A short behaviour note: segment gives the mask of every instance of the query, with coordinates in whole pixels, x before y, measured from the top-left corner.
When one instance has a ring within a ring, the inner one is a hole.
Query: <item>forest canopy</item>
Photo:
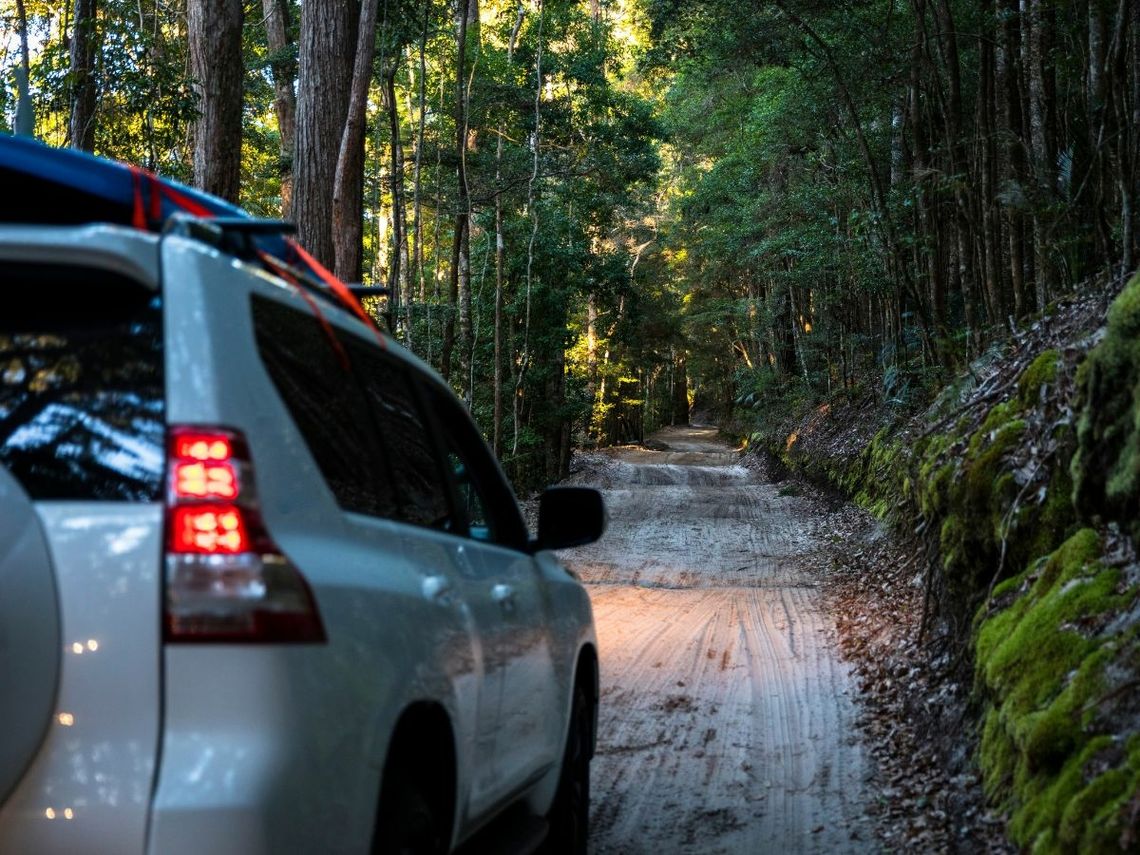
[[[181,0],[0,0],[0,128],[138,164],[232,199],[257,215],[296,218],[305,244],[344,279],[387,285],[392,297],[372,307],[403,343],[442,372],[473,410],[518,485],[538,485],[566,473],[571,445],[636,441],[659,425],[687,420],[691,405],[712,416],[751,419],[839,394],[869,394],[904,404],[919,400],[1011,329],[1097,273],[1121,274],[1135,267],[1140,136],[1140,5],[1123,0],[896,0],[729,2],[722,0]]]

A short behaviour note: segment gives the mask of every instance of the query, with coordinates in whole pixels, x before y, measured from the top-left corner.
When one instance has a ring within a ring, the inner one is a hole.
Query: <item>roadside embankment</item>
[[[752,435],[752,443],[817,484],[840,492],[884,520],[915,557],[915,607],[922,612],[914,631],[934,680],[953,687],[962,718],[951,734],[940,719],[947,760],[968,776],[976,763],[988,799],[1008,816],[1007,833],[1018,846],[1035,852],[1114,851],[1140,847],[1140,570],[1133,545],[1140,532],[1140,276],[1111,299],[1117,288],[1098,288],[1053,306],[1042,318],[978,360],[922,413],[901,413],[874,397],[825,405]],[[931,706],[917,699],[905,708],[919,715]],[[882,578],[901,585],[900,576],[880,567]],[[870,646],[850,640],[848,648],[866,653]]]

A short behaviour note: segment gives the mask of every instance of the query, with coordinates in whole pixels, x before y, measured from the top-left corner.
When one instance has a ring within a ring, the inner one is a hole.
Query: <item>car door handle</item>
[[[498,603],[505,611],[509,611],[513,610],[515,603],[515,593],[513,589],[510,585],[500,583],[493,586],[491,590],[491,596],[492,600]]]
[[[451,581],[446,576],[440,575],[433,575],[425,578],[422,583],[422,592],[425,598],[430,601],[437,602],[443,601],[451,589]]]

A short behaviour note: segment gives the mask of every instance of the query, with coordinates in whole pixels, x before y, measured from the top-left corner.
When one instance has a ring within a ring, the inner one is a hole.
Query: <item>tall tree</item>
[[[290,217],[292,200],[294,151],[296,132],[296,97],[294,88],[297,66],[293,53],[294,47],[289,34],[289,6],[287,0],[262,0],[263,15],[275,91],[274,107],[278,125],[279,139],[279,169],[282,216]]]
[[[97,88],[94,74],[98,45],[97,24],[98,0],[75,0],[73,11],[73,31],[71,43],[70,62],[71,89],[69,134],[71,146],[80,150],[93,151],[95,142],[95,117],[97,98]]]
[[[192,126],[193,144],[193,181],[196,186],[230,201],[237,202],[240,190],[242,135],[242,81],[244,70],[242,48],[243,0],[187,0],[187,24],[190,65],[197,101],[198,117]]]
[[[363,191],[363,171],[366,106],[368,92],[372,79],[376,37],[376,25],[379,0],[362,0],[349,97],[336,164],[333,188],[333,240],[336,275],[347,281],[359,281],[362,273]]]
[[[34,136],[36,123],[34,109],[30,94],[30,71],[31,67],[27,12],[23,0],[16,0],[17,20],[20,43],[20,62],[16,72],[18,93],[15,120],[15,130],[18,135]]]
[[[331,267],[336,264],[333,233],[333,190],[347,115],[360,7],[356,0],[306,0],[302,7],[299,47],[299,74],[292,216],[296,220],[300,241],[323,263]],[[344,205],[360,211],[362,182],[358,172],[351,174],[343,174]]]
[[[468,82],[469,42],[478,40],[478,0],[456,0],[456,43],[457,55],[455,77],[455,149],[458,198],[454,223],[448,298],[450,308],[445,319],[444,334],[441,349],[441,372],[445,379],[450,379],[455,346],[456,311],[460,316],[461,325],[459,362],[461,371],[469,365],[470,329],[470,195],[467,174],[470,89]],[[464,376],[464,388],[468,384]]]

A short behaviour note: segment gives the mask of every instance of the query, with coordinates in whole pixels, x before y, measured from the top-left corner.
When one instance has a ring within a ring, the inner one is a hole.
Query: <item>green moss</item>
[[[1036,404],[1040,398],[1041,388],[1055,382],[1061,358],[1060,352],[1052,348],[1041,353],[1024,371],[1018,381],[1018,397],[1021,405],[1027,407]]]
[[[1077,372],[1080,415],[1077,422],[1077,452],[1072,462],[1075,501],[1090,517],[1120,521],[1135,538],[1140,538],[1140,393],[1140,277],[1135,277],[1125,288],[1110,307],[1105,337],[1089,355]]]
[[[1005,459],[1021,440],[1025,427],[1016,402],[1012,401],[995,406],[969,440],[964,453],[952,467],[939,470],[936,482],[930,484],[921,504],[932,514],[946,513],[939,532],[944,577],[947,589],[955,603],[960,603],[965,609],[962,619],[967,619],[980,594],[987,588],[1001,552],[1002,522],[1018,491],[1017,485],[1005,470]]]
[[[1120,591],[1121,570],[1100,564],[1102,545],[1097,532],[1084,528],[1072,536],[1042,564],[1037,564],[995,589],[994,601],[1009,605],[981,618],[976,644],[978,685],[992,705],[986,714],[979,757],[988,796],[1012,808],[1010,832],[1015,841],[1036,853],[1105,852],[1104,828],[1112,827],[1118,840],[1124,799],[1136,792],[1140,750],[1125,764],[1111,737],[1095,735],[1098,700],[1106,694],[1106,672],[1123,650],[1117,640],[1081,630],[1097,623],[1097,617],[1120,609],[1136,595],[1134,591]]]

